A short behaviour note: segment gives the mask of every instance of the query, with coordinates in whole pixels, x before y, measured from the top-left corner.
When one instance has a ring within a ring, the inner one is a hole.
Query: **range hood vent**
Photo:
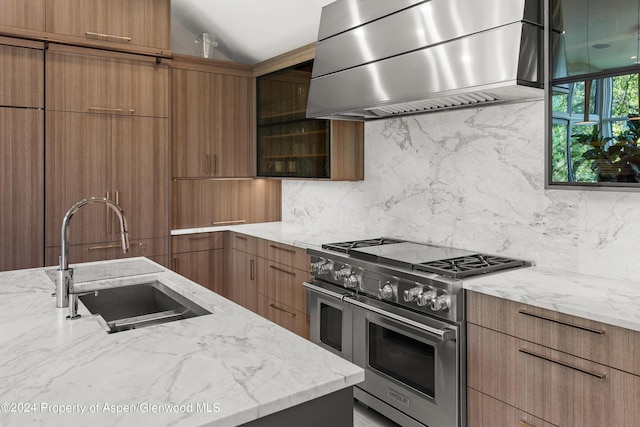
[[[542,69],[543,37],[542,0],[338,0],[323,7],[307,108],[307,117],[351,120],[367,120],[497,103],[517,102],[543,98]]]

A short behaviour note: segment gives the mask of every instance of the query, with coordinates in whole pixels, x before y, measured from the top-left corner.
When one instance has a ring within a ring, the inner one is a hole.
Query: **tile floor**
[[[399,425],[385,417],[374,411],[358,403],[354,399],[354,427],[400,427]]]

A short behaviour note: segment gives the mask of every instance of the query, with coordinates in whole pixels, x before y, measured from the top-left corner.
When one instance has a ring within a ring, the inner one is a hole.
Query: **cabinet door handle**
[[[270,307],[283,313],[292,318],[296,316],[296,314],[288,311],[275,305],[276,304],[269,304]]]
[[[528,423],[524,420],[520,420],[519,422],[520,426],[525,427],[534,427],[534,426]]]
[[[213,161],[213,175],[216,175],[217,173],[217,155],[213,154],[215,155],[212,155]]]
[[[210,156],[209,154],[205,154],[205,174],[210,174]]]
[[[570,327],[578,329],[596,334],[601,335],[605,334],[605,330],[586,327],[570,323],[565,321],[553,319],[546,316],[529,312],[523,309],[519,311],[519,315],[520,314],[551,322]]]
[[[270,245],[270,247],[274,249],[283,251],[294,254],[296,253],[296,251],[291,249],[281,247],[274,245]]]
[[[555,364],[560,365],[585,374],[595,377],[599,379],[604,379],[606,376],[606,374],[601,374],[587,370],[581,368],[571,364],[564,362],[552,359],[548,357],[523,348],[518,351],[520,352]]]
[[[294,277],[296,276],[296,273],[277,267],[273,265],[270,265],[269,267],[274,270]]]
[[[110,245],[105,245],[93,246],[88,248],[89,251],[98,250],[102,250],[116,248],[120,248],[122,247],[121,244],[112,244]]]
[[[250,261],[250,280],[254,280],[255,278],[255,261],[256,260],[252,259]]]
[[[120,43],[131,43],[131,37],[122,36],[118,36],[109,34],[99,33],[95,32],[85,31],[85,37],[89,39],[117,42]]]
[[[177,272],[178,264],[178,260],[177,258],[173,258],[172,261],[172,270],[175,272]]]
[[[221,225],[225,225],[242,224],[246,223],[246,221],[245,219],[242,219],[238,220],[218,221],[213,221],[212,220],[211,225],[217,226]]]
[[[111,229],[111,210],[109,206],[105,206],[105,218],[106,232],[107,234],[111,234],[112,230]],[[110,191],[106,191],[106,199],[111,200],[111,195]]]
[[[247,237],[235,235],[235,238],[241,240],[247,241]]]
[[[89,112],[108,114],[122,114],[133,115],[136,111],[133,109],[112,108],[106,107],[98,107],[92,106],[90,107],[89,108]]]

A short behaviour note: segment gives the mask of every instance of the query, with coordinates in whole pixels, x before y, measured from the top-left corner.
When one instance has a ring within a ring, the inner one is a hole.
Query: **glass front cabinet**
[[[353,122],[339,122],[306,118],[306,108],[313,61],[308,61],[297,65],[257,77],[257,177],[266,177],[349,180],[363,180],[363,123]]]

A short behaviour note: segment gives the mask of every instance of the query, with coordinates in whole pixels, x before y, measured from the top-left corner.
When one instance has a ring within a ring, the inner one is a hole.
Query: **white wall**
[[[640,280],[640,192],[544,190],[544,103],[536,102],[434,113],[370,122],[365,125],[365,182],[283,181],[283,221],[324,229],[346,229],[365,232],[372,237],[390,236],[530,259],[542,266],[623,279]]]

